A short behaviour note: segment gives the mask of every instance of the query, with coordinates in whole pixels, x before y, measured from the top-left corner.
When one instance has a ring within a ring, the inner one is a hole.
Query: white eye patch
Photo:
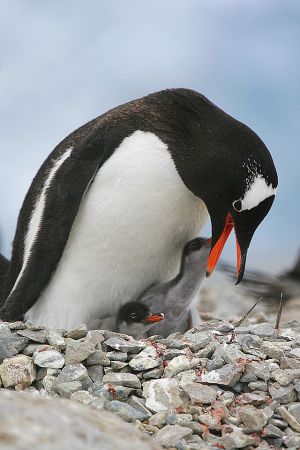
[[[272,184],[268,185],[265,179],[261,174],[257,174],[254,178],[252,178],[250,183],[248,183],[247,188],[243,197],[233,202],[233,207],[238,211],[249,210],[259,205],[263,201],[267,198],[271,196],[276,194],[276,188],[273,188]]]

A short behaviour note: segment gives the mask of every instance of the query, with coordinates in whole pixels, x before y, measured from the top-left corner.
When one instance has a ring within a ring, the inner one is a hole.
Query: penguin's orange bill
[[[223,231],[217,242],[211,250],[208,260],[206,274],[208,278],[213,271],[219,259],[226,242],[231,232],[234,227],[234,223],[232,217],[230,213],[228,213]],[[237,274],[239,274],[241,267],[241,251],[239,243],[237,237],[236,238],[237,262]]]
[[[150,323],[158,322],[163,320],[165,316],[164,315],[163,313],[154,313],[156,314],[151,314],[143,321]]]

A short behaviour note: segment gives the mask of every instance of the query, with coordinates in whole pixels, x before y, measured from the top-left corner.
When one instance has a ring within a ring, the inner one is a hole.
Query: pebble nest
[[[236,328],[232,334],[232,326],[229,322],[212,320],[190,330],[184,334],[175,333],[164,339],[158,336],[138,341],[129,336],[105,330],[88,331],[84,324],[70,331],[45,329],[26,322],[0,323],[0,388],[29,391],[33,396],[54,397],[63,397],[95,408],[108,410],[134,425],[160,443],[163,448],[183,450],[228,449],[300,449],[300,322],[295,321],[284,324],[276,331],[270,323],[247,324]]]

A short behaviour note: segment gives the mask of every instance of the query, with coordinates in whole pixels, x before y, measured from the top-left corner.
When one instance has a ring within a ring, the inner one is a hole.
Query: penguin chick
[[[211,239],[195,238],[187,243],[183,249],[180,272],[175,278],[168,282],[151,287],[146,291],[142,295],[138,300],[140,304],[147,306],[153,310],[158,310],[164,313],[165,317],[164,321],[156,325],[147,331],[147,336],[154,334],[158,334],[165,337],[174,332],[185,332],[192,326],[197,324],[200,321],[195,304],[198,299],[201,286],[206,274],[206,268],[211,246]]]
[[[151,313],[150,308],[143,304],[136,302],[132,301],[123,305],[119,310],[116,319],[116,331],[125,334],[132,336],[136,339],[139,339],[148,331],[158,322],[163,321],[164,317],[164,313]]]

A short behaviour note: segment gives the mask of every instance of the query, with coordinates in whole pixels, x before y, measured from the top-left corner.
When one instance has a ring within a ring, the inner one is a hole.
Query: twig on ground
[[[260,297],[256,302],[242,317],[235,325],[231,332],[232,334],[230,341],[231,343],[234,338],[234,332],[237,327],[239,327],[252,311],[257,305],[259,303],[263,300],[264,297]]]
[[[279,330],[279,326],[282,313],[283,305],[283,294],[281,291],[280,301],[278,310],[276,319],[275,328],[277,330]]]

